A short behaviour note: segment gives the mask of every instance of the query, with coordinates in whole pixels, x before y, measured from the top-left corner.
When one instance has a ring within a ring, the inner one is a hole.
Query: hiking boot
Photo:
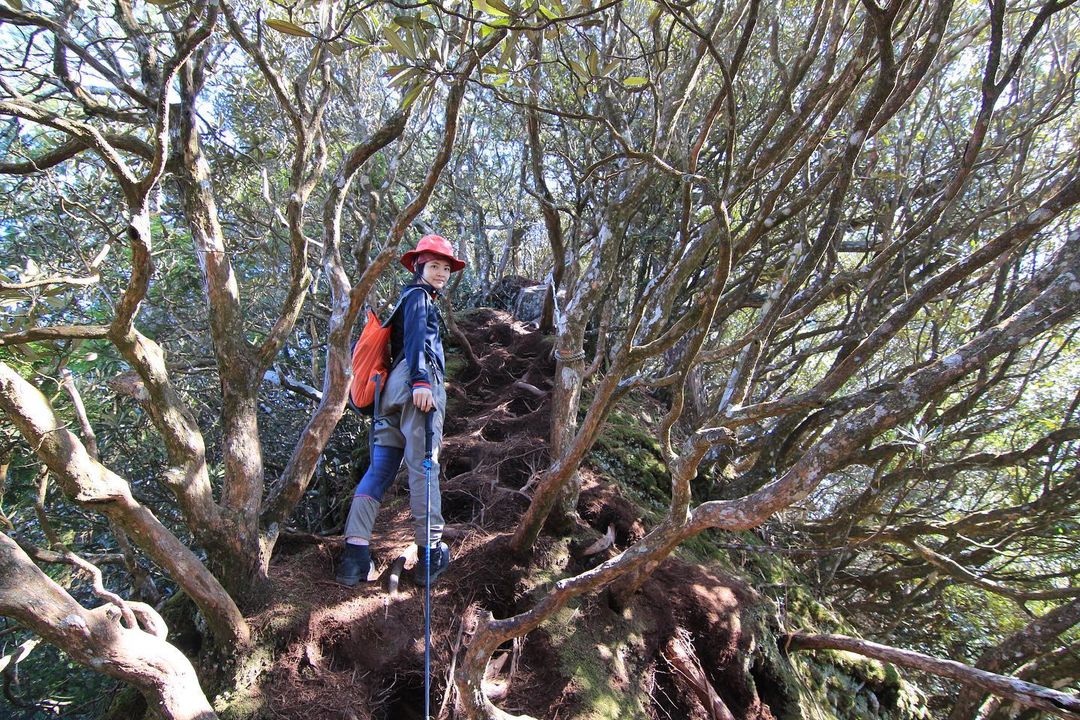
[[[429,550],[431,563],[430,582],[433,583],[448,568],[450,560],[449,548],[446,543],[440,542],[437,546]],[[426,577],[427,555],[422,548],[418,548],[417,563],[413,571],[415,581],[418,586],[425,586]]]
[[[361,581],[366,582],[372,580],[373,568],[368,545],[362,545],[346,543],[337,571],[336,581],[341,584],[350,587],[356,586]]]

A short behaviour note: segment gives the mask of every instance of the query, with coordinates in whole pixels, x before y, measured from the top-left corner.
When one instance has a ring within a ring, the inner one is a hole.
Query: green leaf
[[[265,21],[267,26],[275,30],[284,34],[301,37],[306,37],[313,38],[315,35],[298,25],[289,21],[277,19],[269,19]]]
[[[410,68],[406,71],[401,73],[390,82],[390,87],[402,87],[422,73],[418,68]]]
[[[393,18],[392,23],[406,29],[421,29],[434,30],[438,28],[432,23],[416,15],[398,15]]]
[[[589,81],[590,77],[585,67],[578,62],[570,58],[569,63],[574,73],[581,82],[585,83]]]
[[[489,9],[488,12],[492,14],[500,14],[506,16],[514,15],[514,11],[501,0],[486,0]]]
[[[586,59],[587,66],[591,77],[595,77],[599,75],[599,58],[595,50],[590,50]]]
[[[403,97],[401,105],[402,109],[407,109],[414,103],[426,86],[426,83],[421,82],[412,87]]]
[[[558,20],[560,16],[554,11],[542,3],[539,7],[540,13],[549,20],[553,21]]]
[[[415,51],[407,45],[405,41],[395,32],[389,26],[385,26],[382,31],[384,36],[395,51],[411,59],[415,59]]]
[[[516,55],[517,35],[515,32],[509,32],[503,43],[503,50],[497,64],[501,67],[508,67],[513,64]]]
[[[345,39],[349,42],[359,47],[365,47],[370,45],[371,43],[363,38],[356,35],[350,35],[345,35]]]
[[[373,37],[375,30],[375,28],[372,22],[365,13],[360,13],[356,16],[356,20],[360,25],[360,32],[369,37]]]
[[[6,0],[7,4],[15,10],[19,11],[23,10],[22,0]]]
[[[598,74],[601,77],[609,77],[614,70],[617,69],[620,63],[616,60],[609,63],[603,66],[600,70]]]
[[[314,72],[320,62],[324,52],[324,44],[319,42],[315,47],[311,55],[306,71],[309,75]]]
[[[472,0],[473,7],[479,11],[497,17],[506,17],[510,14],[509,9],[502,3],[497,0]],[[500,5],[506,10],[500,9]]]
[[[649,82],[647,78],[640,76],[632,76],[623,80],[624,87],[631,89],[640,88],[646,86]]]

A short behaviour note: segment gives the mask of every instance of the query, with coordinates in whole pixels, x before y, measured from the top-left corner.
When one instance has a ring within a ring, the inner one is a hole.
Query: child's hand
[[[412,394],[413,403],[417,408],[423,412],[428,412],[434,408],[434,401],[432,393],[429,388],[420,387],[413,389]]]

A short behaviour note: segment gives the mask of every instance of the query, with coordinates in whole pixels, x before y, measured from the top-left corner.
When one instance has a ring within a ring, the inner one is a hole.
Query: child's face
[[[424,264],[422,277],[426,283],[439,290],[443,289],[449,280],[451,273],[451,267],[449,263],[440,259],[433,259]]]

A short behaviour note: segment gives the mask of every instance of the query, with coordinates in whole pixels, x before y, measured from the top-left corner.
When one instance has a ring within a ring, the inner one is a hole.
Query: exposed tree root
[[[686,680],[710,715],[711,720],[735,720],[734,716],[716,691],[705,672],[695,651],[684,630],[680,629],[668,641],[663,651],[663,656],[675,671]]]

